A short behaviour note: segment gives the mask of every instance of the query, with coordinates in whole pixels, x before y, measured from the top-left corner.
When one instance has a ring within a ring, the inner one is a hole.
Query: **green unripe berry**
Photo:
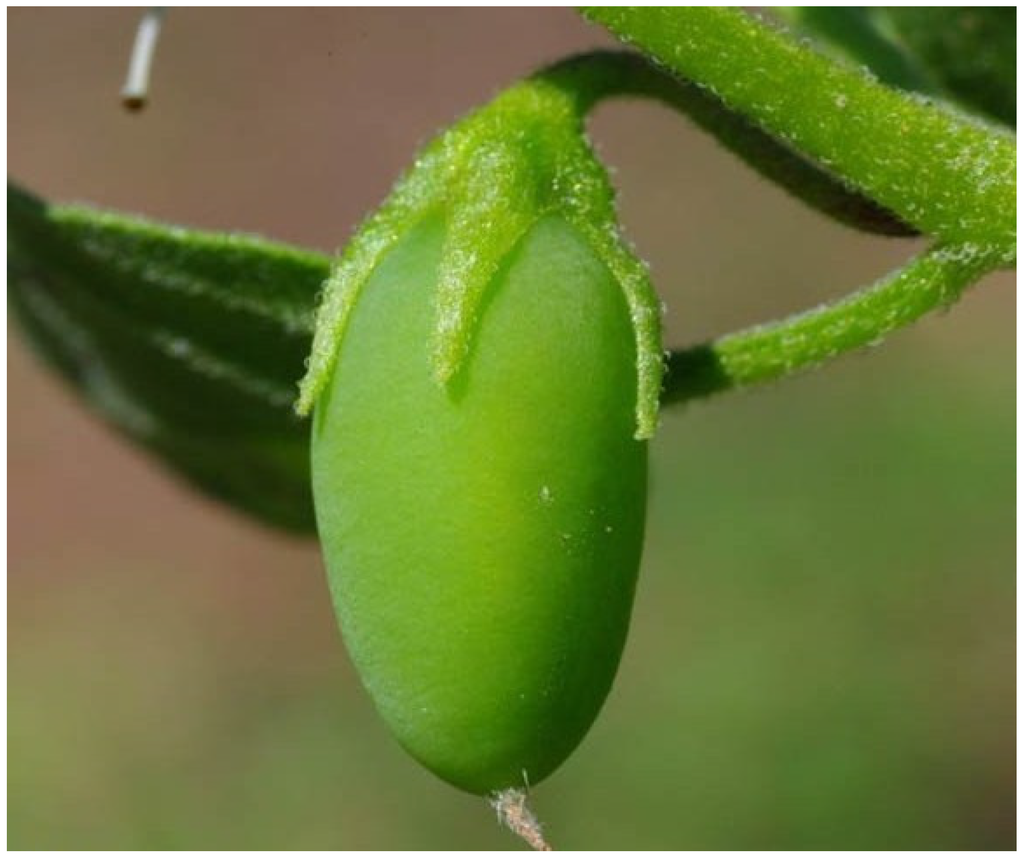
[[[634,328],[621,286],[577,228],[558,215],[544,216],[528,229],[484,294],[470,353],[447,386],[436,383],[429,346],[436,325],[435,292],[447,226],[443,217],[433,214],[408,231],[375,267],[349,317],[330,380],[316,404],[312,443],[312,476],[317,515],[333,599],[351,656],[371,697],[398,740],[413,756],[446,781],[477,794],[539,781],[552,772],[585,736],[609,690],[625,640],[642,543],[646,485],[646,441],[636,440],[637,355]]]
[[[619,237],[610,182],[583,135],[581,101],[557,79],[540,75],[516,86],[436,137],[339,256],[325,285],[307,370],[296,407],[302,415],[316,407],[311,451],[314,500],[335,606],[353,659],[377,707],[401,743],[437,775],[470,792],[491,793],[536,783],[553,771],[583,738],[608,693],[626,636],[642,542],[646,484],[646,442],[656,425],[662,370],[659,304],[644,267]]]

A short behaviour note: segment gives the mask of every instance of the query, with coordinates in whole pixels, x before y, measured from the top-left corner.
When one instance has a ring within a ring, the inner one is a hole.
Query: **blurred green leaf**
[[[897,38],[931,75],[943,89],[966,106],[979,110],[1014,127],[1016,116],[1016,7],[880,7],[877,13],[890,24]]]
[[[883,82],[906,90],[932,93],[934,86],[917,62],[904,48],[893,39],[880,20],[878,7],[815,6],[811,7],[775,7],[776,13],[789,23],[821,40],[823,47],[838,56],[867,67]]]
[[[308,428],[291,410],[310,345],[315,298],[330,266],[326,257],[239,235],[212,234],[162,225],[79,206],[51,205],[8,184],[8,299],[31,343],[103,417],[207,493],[274,526],[307,533],[314,529],[308,470]]]
[[[791,24],[821,40],[826,50],[869,68],[884,83],[910,91],[951,99],[1014,127],[1016,116],[1016,10],[1012,7],[903,7],[776,7],[775,12]]]

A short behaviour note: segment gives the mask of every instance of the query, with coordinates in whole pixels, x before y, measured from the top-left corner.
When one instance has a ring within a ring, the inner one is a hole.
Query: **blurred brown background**
[[[1012,848],[1014,843],[1013,643],[1014,277],[992,276],[952,310],[820,372],[668,415],[653,448],[652,509],[633,634],[607,709],[581,750],[536,795],[552,840],[562,848]],[[191,493],[85,413],[67,389],[40,368],[12,330],[9,340],[9,846],[13,848],[516,848],[481,803],[434,780],[396,749],[359,687],[334,626],[316,546],[265,531]],[[169,15],[157,57],[150,110],[128,116],[117,99],[137,17],[132,10],[9,10],[8,15],[8,166],[11,177],[50,199],[85,201],[189,225],[249,231],[325,250],[337,249],[431,133],[539,64],[610,40],[566,9],[180,10]],[[622,218],[668,304],[668,341],[679,344],[833,298],[897,265],[916,245],[859,235],[812,214],[730,158],[681,118],[651,104],[615,103],[600,109],[591,130],[620,187]]]

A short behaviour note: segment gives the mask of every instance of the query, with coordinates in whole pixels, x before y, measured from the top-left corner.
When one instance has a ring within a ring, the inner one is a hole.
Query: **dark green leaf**
[[[906,90],[930,93],[934,92],[935,86],[913,56],[893,38],[881,21],[876,7],[815,6],[811,7],[776,7],[775,11],[792,25],[820,39],[824,47],[837,55],[868,68],[883,82]]]
[[[271,524],[300,532],[313,530],[308,468],[308,426],[293,415],[292,405],[310,343],[316,294],[330,266],[328,258],[245,236],[202,233],[75,206],[50,205],[9,184],[8,191],[8,298],[30,341],[102,416],[208,493]]]
[[[1016,7],[882,7],[877,13],[890,23],[897,37],[945,91],[964,104],[1011,125],[1016,123]]]

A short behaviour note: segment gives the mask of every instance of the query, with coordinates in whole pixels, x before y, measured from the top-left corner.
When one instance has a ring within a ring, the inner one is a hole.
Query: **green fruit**
[[[558,215],[547,215],[531,226],[489,286],[482,302],[469,354],[452,382],[439,386],[432,372],[429,344],[436,324],[435,291],[446,226],[441,216],[429,216],[405,234],[376,267],[351,312],[330,381],[316,405],[312,444],[312,474],[316,510],[333,599],[348,647],[369,694],[400,743],[424,765],[451,784],[478,794],[540,782],[566,758],[586,734],[609,690],[625,640],[642,544],[646,486],[646,442],[636,440],[637,342],[622,288],[578,230]]]

